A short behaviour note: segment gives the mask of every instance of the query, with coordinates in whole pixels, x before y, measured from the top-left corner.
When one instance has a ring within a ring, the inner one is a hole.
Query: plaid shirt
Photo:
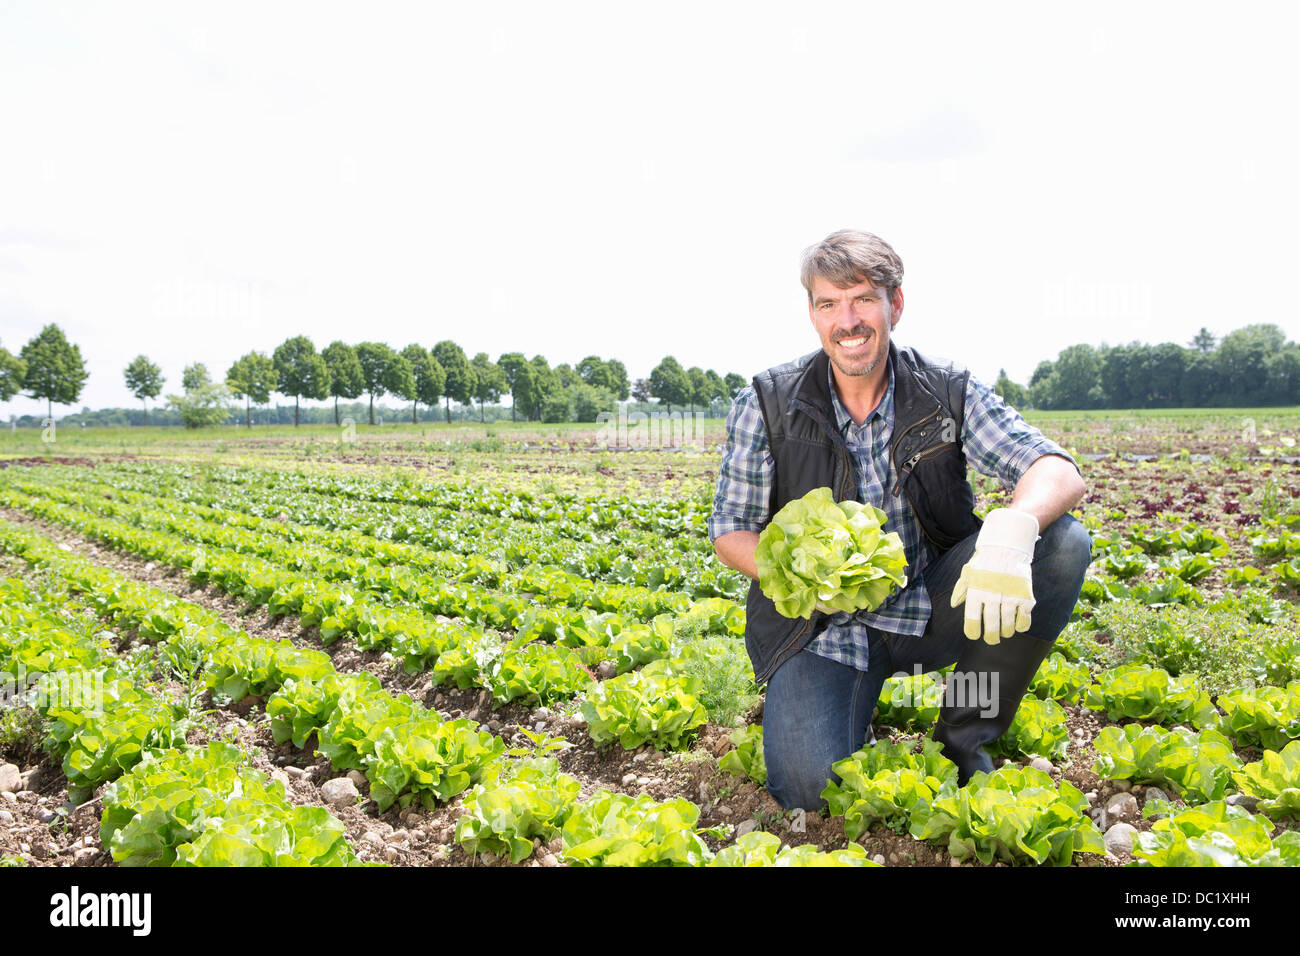
[[[924,569],[936,555],[924,536],[904,493],[895,496],[890,493],[897,476],[889,456],[894,414],[894,377],[892,357],[887,361],[887,388],[878,405],[861,425],[854,423],[838,397],[832,371],[828,368],[836,422],[853,454],[857,468],[859,500],[877,505],[887,514],[886,530],[897,531],[908,559],[908,584],[873,611],[835,614],[807,647],[813,653],[866,671],[868,664],[867,627],[903,635],[919,636],[925,632],[932,606],[924,581]],[[737,530],[760,531],[767,521],[775,466],[753,384],[739,391],[726,421],[727,437],[708,531],[710,540]],[[980,473],[999,479],[1005,488],[1013,489],[1029,466],[1042,455],[1055,454],[1074,461],[1061,447],[1028,424],[989,387],[968,377],[961,441],[968,464]]]

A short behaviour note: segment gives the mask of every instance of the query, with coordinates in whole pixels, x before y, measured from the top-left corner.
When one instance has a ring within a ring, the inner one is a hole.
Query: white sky
[[[79,405],[134,405],[121,371],[141,351],[163,366],[172,393],[184,364],[201,359],[217,375],[251,348],[269,353],[288,336],[429,345],[450,337],[472,353],[521,351],[571,363],[590,353],[618,357],[640,378],[662,357],[747,375],[817,348],[797,270],[801,249],[840,227],[868,228],[892,242],[906,263],[905,310],[895,340],[963,362],[990,382],[1001,366],[1023,383],[1038,361],[1075,342],[1188,341],[1202,324],[1219,334],[1251,322],[1273,321],[1300,338],[1291,284],[1300,249],[1297,16],[1288,5],[1103,4],[691,3],[551,3],[4,4],[0,17],[0,344],[14,353],[46,323],[57,322],[82,349],[91,373]],[[0,414],[44,413],[45,403],[23,398],[0,405]]]

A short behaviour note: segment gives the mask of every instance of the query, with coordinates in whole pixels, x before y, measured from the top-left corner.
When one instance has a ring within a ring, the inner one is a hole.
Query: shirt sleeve
[[[760,531],[767,521],[774,473],[774,460],[770,452],[766,428],[753,386],[749,384],[738,393],[726,421],[726,439],[712,511],[708,521],[708,533],[711,541],[725,534],[739,530]]]
[[[1045,455],[1055,455],[1065,458],[1078,469],[1077,462],[1059,445],[1028,424],[1016,410],[1007,405],[993,389],[970,376],[967,383],[965,412],[962,430],[962,439],[965,456],[970,466],[980,473],[999,479],[1006,488],[1014,488],[1027,469],[1039,458]]]

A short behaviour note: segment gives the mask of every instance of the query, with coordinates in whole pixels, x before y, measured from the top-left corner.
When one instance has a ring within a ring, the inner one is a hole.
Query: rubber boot
[[[995,740],[1007,731],[1027,689],[1042,662],[1052,649],[1053,642],[1020,634],[991,646],[981,639],[970,642],[954,668],[934,732],[934,739],[943,746],[944,756],[953,761],[958,769],[958,784],[963,787],[977,770],[991,773],[994,769],[993,762],[982,746]],[[953,688],[970,687],[973,682],[983,700],[962,700],[949,705]],[[989,715],[991,700],[986,699],[995,689],[997,698],[996,713]],[[962,678],[966,673],[975,675],[973,681]],[[994,673],[997,677],[996,688],[992,682]]]

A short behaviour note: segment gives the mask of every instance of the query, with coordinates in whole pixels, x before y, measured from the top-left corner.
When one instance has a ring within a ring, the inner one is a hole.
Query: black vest
[[[910,347],[899,348],[891,341],[889,348],[894,372],[894,416],[890,455],[896,483],[889,493],[904,493],[923,533],[940,554],[980,528],[960,440],[968,369],[927,359]],[[765,423],[776,472],[768,515],[817,487],[830,487],[836,500],[857,499],[858,489],[855,461],[838,429],[828,382],[828,356],[821,350],[759,374],[752,380]],[[759,684],[767,682],[778,667],[804,647],[824,626],[827,616],[815,611],[810,619],[786,619],[753,582],[746,603],[746,646]]]

